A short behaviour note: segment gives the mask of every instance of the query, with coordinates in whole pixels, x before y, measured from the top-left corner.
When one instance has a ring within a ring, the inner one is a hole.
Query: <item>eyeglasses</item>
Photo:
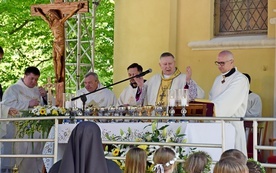
[[[219,66],[224,66],[226,62],[232,61],[232,59],[231,59],[227,61],[220,61],[222,62],[216,61],[215,62],[215,63],[217,66],[221,65]]]

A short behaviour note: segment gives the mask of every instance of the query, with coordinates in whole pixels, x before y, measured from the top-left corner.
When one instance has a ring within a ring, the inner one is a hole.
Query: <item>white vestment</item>
[[[117,99],[114,93],[110,90],[106,88],[101,90],[100,90],[94,93],[93,93],[86,95],[87,100],[85,104],[85,106],[92,105],[95,107],[103,107],[116,106],[117,100]],[[77,96],[78,96],[89,93],[90,92],[85,89],[87,88],[84,88],[77,91]],[[77,107],[82,108],[83,108],[83,104],[80,98],[78,99],[77,100]],[[103,85],[99,84],[97,89],[105,87]]]
[[[41,96],[37,87],[31,88],[27,87],[20,78],[17,83],[11,86],[4,92],[3,99],[3,104],[9,107],[12,107],[18,110],[28,110],[29,105],[29,101],[33,99],[38,99],[43,105],[43,100]],[[18,167],[20,173],[40,173],[42,169],[43,163],[42,158],[16,158],[16,164]],[[43,147],[43,142],[15,142],[11,153],[18,154],[41,154]],[[14,138],[16,134],[15,126],[12,122],[7,125],[7,132],[3,138]],[[33,138],[36,139],[41,139],[41,133],[35,131]],[[10,145],[4,143],[4,151],[7,147],[10,151]],[[1,165],[3,166],[12,167],[15,165],[11,160],[10,165]],[[29,138],[26,134],[23,139],[27,139]]]
[[[223,77],[224,76],[220,75],[216,78],[214,82],[211,90],[209,94],[209,99],[214,103],[215,107],[215,115],[218,117],[244,117],[246,112],[248,96],[249,88],[249,84],[248,80],[244,74],[240,73],[237,69],[231,76],[225,78],[225,82],[222,84]],[[243,121],[232,121],[231,122],[235,128],[236,133],[235,144],[235,148],[243,152],[247,157],[246,141],[246,137],[244,128]]]
[[[252,92],[248,95],[248,103],[246,112],[245,117],[261,117],[262,115],[262,102],[260,96]]]
[[[153,76],[148,80],[147,88],[147,92],[145,101],[147,105],[156,105],[156,101],[160,85],[161,85],[161,81],[162,79],[161,74],[157,74]],[[172,84],[170,89],[184,89],[184,87],[186,84],[186,74],[181,74],[179,75],[173,79]],[[196,84],[197,92],[197,97],[195,98],[204,98],[204,90],[199,87],[196,83],[195,81],[192,82]]]
[[[142,90],[138,101],[136,101],[136,95],[138,88],[139,87],[134,88],[130,85],[126,87],[120,95],[117,103],[117,106],[126,105],[136,106],[137,105],[143,105],[144,100],[145,98],[144,99],[146,92],[146,88],[147,90],[146,82],[142,88]]]

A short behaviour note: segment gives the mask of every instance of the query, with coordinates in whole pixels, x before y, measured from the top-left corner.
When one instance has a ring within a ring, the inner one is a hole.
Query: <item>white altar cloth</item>
[[[181,126],[181,133],[186,135],[187,143],[216,144],[222,144],[222,138],[221,123],[158,123],[158,128],[159,128],[165,125],[169,125],[166,130],[170,131],[171,130],[175,132],[177,128]],[[151,131],[151,127],[143,128],[151,123],[97,123],[99,126],[102,132],[106,131],[110,131],[110,134],[120,135],[120,130],[127,131],[128,127],[132,129],[132,131],[137,130],[141,132],[144,131]],[[77,124],[62,124],[58,126],[58,150],[57,157],[59,161],[62,157],[68,140],[72,131]],[[226,143],[225,150],[234,148],[235,138],[235,129],[230,123],[226,123],[225,126],[226,139]],[[208,152],[214,161],[218,161],[222,152],[222,148],[198,148],[196,149]],[[44,147],[43,154],[53,154],[53,146],[54,148],[53,142],[47,142]],[[44,158],[45,167],[48,172],[53,164],[53,158]],[[54,139],[54,133],[55,129],[53,126],[48,137],[48,138]],[[102,134],[103,141],[105,139]]]

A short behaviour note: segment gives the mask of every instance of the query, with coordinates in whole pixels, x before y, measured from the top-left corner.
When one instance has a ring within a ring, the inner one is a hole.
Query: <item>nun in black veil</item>
[[[114,162],[105,158],[103,148],[101,137],[101,131],[97,124],[89,121],[79,123],[72,132],[67,145],[62,159],[53,165],[49,172],[50,173],[122,173],[118,165]]]

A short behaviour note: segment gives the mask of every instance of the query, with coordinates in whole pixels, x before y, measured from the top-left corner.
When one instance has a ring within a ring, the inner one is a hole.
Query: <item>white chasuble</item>
[[[248,97],[249,87],[249,83],[247,79],[243,74],[236,70],[231,76],[225,78],[225,82],[223,82],[223,76],[221,75],[216,78],[209,94],[209,99],[214,103],[215,107],[215,115],[218,117],[244,117],[246,112]],[[244,128],[243,121],[233,121],[231,122],[235,128],[236,133],[235,148],[243,152],[247,156],[246,142],[246,138]]]
[[[138,88],[139,87],[134,88],[130,85],[127,86],[120,95],[117,104],[117,106],[126,105],[136,106],[137,105],[143,105],[143,103],[147,88],[147,81],[142,88],[140,95],[138,100],[136,102],[136,96]]]
[[[117,103],[117,106],[126,105],[136,105],[136,95],[138,88],[139,87],[134,88],[130,85],[126,87],[120,95]]]
[[[149,79],[147,85],[147,92],[145,102],[145,104],[150,105],[156,105],[157,93],[158,95],[159,88],[161,84],[161,80],[162,80],[161,74],[156,74]],[[173,79],[170,90],[171,89],[184,89],[184,87],[186,83],[186,75],[182,73]],[[194,84],[197,91],[196,96],[196,98],[204,98],[204,90],[199,87],[196,83],[195,81],[191,82]],[[168,92],[167,90],[166,92]]]
[[[87,100],[85,104],[85,106],[89,106],[93,105],[93,107],[104,107],[115,106],[117,102],[117,99],[114,93],[110,90],[106,88],[101,90],[100,90],[94,93],[93,93],[86,95]],[[83,89],[77,91],[77,96],[78,96],[89,93],[86,89],[87,88],[83,88]],[[77,100],[77,107],[82,108],[83,106],[83,104],[80,98],[78,99]],[[103,85],[99,84],[98,89],[104,87]]]
[[[41,105],[43,105],[43,100],[39,92],[39,91],[38,87],[30,88],[25,85],[22,80],[23,79],[19,79],[17,83],[11,86],[4,92],[3,99],[3,103],[8,106],[15,108],[18,110],[28,110],[29,106],[29,101],[33,99],[35,99],[39,100]]]
[[[17,83],[11,86],[4,92],[3,99],[3,104],[7,106],[15,108],[20,111],[21,110],[28,110],[29,106],[29,101],[33,99],[39,100],[41,105],[43,105],[43,101],[41,96],[37,87],[31,88],[27,87],[20,78]],[[15,154],[41,154],[43,147],[43,142],[14,142],[14,147],[10,148],[11,147],[8,143],[4,144],[4,151],[11,152]],[[43,161],[42,158],[16,158],[15,160],[20,172],[25,173],[29,172],[32,173],[40,173],[43,165]],[[16,134],[16,129],[13,123],[6,124],[6,128],[7,132],[3,138],[14,138]],[[40,139],[42,134],[36,131],[33,136],[34,139]],[[6,164],[2,166],[13,167],[15,162],[11,160],[9,163],[5,163],[5,161],[2,162]],[[22,138],[26,139],[31,138],[26,135]]]

